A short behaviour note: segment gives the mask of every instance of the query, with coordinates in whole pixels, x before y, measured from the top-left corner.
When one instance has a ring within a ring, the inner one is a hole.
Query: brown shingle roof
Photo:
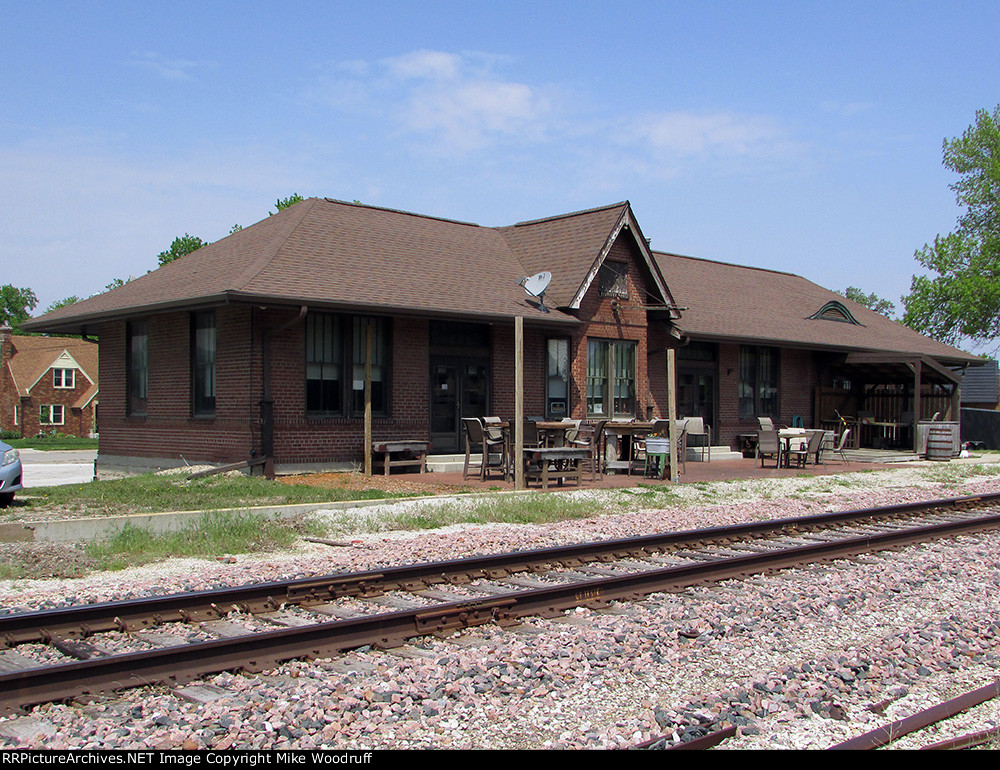
[[[685,333],[694,338],[740,341],[850,351],[902,352],[926,355],[950,365],[978,363],[979,358],[920,334],[863,306],[794,274],[736,265],[665,253],[653,253],[676,300],[682,307],[683,316],[679,324]],[[861,325],[810,318],[831,301],[841,302]]]
[[[628,207],[627,203],[509,228],[492,228],[364,205],[311,198],[115,289],[25,323],[31,330],[61,330],[123,315],[237,300],[272,301],[326,307],[509,318],[518,315],[541,321],[576,323],[563,313],[545,313],[530,304],[519,280],[542,269],[552,271],[559,298],[574,295]]]
[[[91,386],[81,399],[84,403],[92,398],[97,389],[98,377],[98,345],[90,341],[73,338],[22,336],[18,335],[11,337],[14,353],[7,364],[19,397],[29,397],[31,389],[65,351],[76,361]]]

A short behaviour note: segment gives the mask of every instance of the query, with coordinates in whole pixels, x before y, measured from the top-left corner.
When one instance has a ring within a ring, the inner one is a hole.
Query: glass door
[[[454,453],[464,450],[463,418],[487,416],[489,407],[489,366],[486,360],[444,358],[436,357],[431,359],[431,394],[430,439],[435,453]]]

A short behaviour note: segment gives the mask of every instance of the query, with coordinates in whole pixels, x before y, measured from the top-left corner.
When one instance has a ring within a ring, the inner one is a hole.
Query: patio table
[[[581,482],[581,465],[590,455],[590,449],[585,447],[533,447],[523,449],[526,465],[534,464],[538,465],[538,470],[526,471],[526,476],[541,479],[543,489],[547,489],[551,480],[557,480],[560,486],[565,479],[575,479],[578,486]]]

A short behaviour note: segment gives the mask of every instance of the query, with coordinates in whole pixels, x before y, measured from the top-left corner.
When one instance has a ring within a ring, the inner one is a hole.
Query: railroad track
[[[262,671],[294,658],[331,656],[364,646],[395,647],[419,635],[443,635],[485,623],[514,624],[529,616],[551,617],[577,606],[595,607],[702,584],[972,532],[1000,528],[1000,495],[951,499],[577,545],[175,595],[0,616],[0,713],[11,713],[40,703],[66,700],[152,684],[179,685],[225,670]]]

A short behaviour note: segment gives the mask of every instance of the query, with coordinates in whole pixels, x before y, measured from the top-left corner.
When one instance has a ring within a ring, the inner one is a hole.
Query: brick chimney
[[[13,357],[13,343],[11,338],[13,331],[12,327],[5,323],[0,328],[0,367],[2,367]]]

